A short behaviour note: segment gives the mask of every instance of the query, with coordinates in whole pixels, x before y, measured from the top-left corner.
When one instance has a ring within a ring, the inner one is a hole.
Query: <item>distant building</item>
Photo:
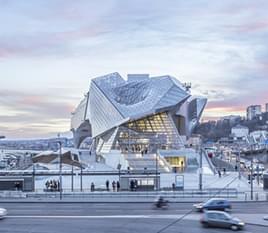
[[[266,103],[265,106],[265,112],[268,112],[268,103]]]
[[[234,127],[232,127],[231,131],[232,137],[233,135],[234,140],[242,140],[246,138],[248,136],[249,132],[249,128],[241,125],[237,125]]]
[[[252,105],[248,107],[247,110],[247,120],[251,120],[255,118],[256,117],[261,116],[261,105]]]
[[[241,116],[237,115],[227,115],[229,116],[224,116],[220,118],[220,121],[229,121],[230,124],[232,124],[236,122],[241,120]]]

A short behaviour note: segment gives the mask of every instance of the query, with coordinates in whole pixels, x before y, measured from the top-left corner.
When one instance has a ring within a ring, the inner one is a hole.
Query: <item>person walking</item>
[[[113,192],[115,192],[116,184],[114,180],[112,183]]]
[[[91,185],[91,192],[94,192],[95,188],[94,182],[92,182]]]
[[[134,185],[135,187],[134,180],[131,180],[130,183],[130,190],[133,191],[134,191]]]
[[[175,183],[172,183],[172,190],[175,191],[176,187],[175,188]]]
[[[116,184],[117,186],[117,192],[121,191],[120,190],[120,182],[118,180]]]
[[[221,178],[221,171],[219,169],[218,172],[219,178]]]
[[[106,190],[109,191],[109,180],[106,180]]]

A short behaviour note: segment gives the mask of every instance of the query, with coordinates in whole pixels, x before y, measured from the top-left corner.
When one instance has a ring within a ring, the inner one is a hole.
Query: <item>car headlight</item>
[[[244,224],[244,222],[239,222],[238,224],[243,226]]]

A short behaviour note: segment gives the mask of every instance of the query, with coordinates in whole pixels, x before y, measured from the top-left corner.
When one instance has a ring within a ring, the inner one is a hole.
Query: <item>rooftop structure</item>
[[[254,119],[256,117],[261,115],[262,114],[261,109],[261,105],[252,105],[248,107],[247,110],[247,119],[250,120]]]
[[[239,125],[237,125],[233,127],[232,126],[231,133],[234,137],[235,140],[241,139],[245,139],[248,136],[249,132],[249,128],[245,126]]]

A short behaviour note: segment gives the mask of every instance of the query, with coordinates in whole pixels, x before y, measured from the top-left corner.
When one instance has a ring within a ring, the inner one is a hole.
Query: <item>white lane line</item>
[[[92,219],[115,218],[144,218],[148,217],[144,215],[116,215],[94,216],[74,216],[58,215],[52,216],[54,215],[42,215],[36,216],[38,215],[33,216],[29,215],[19,215],[15,216],[15,215],[13,216],[7,216],[7,218],[42,218],[55,219],[59,218],[59,219],[63,218],[78,219]]]
[[[6,218],[35,218],[42,219],[40,218],[53,219],[78,219],[114,219],[119,218],[117,219],[123,218],[128,219],[137,218],[141,218],[160,219],[176,219],[181,217],[184,215],[99,215],[93,216],[79,215],[68,215],[70,216],[62,215],[16,215],[9,215],[11,216],[6,216]],[[199,218],[199,216],[195,215],[189,215],[185,217],[185,219],[192,220],[198,220]]]

